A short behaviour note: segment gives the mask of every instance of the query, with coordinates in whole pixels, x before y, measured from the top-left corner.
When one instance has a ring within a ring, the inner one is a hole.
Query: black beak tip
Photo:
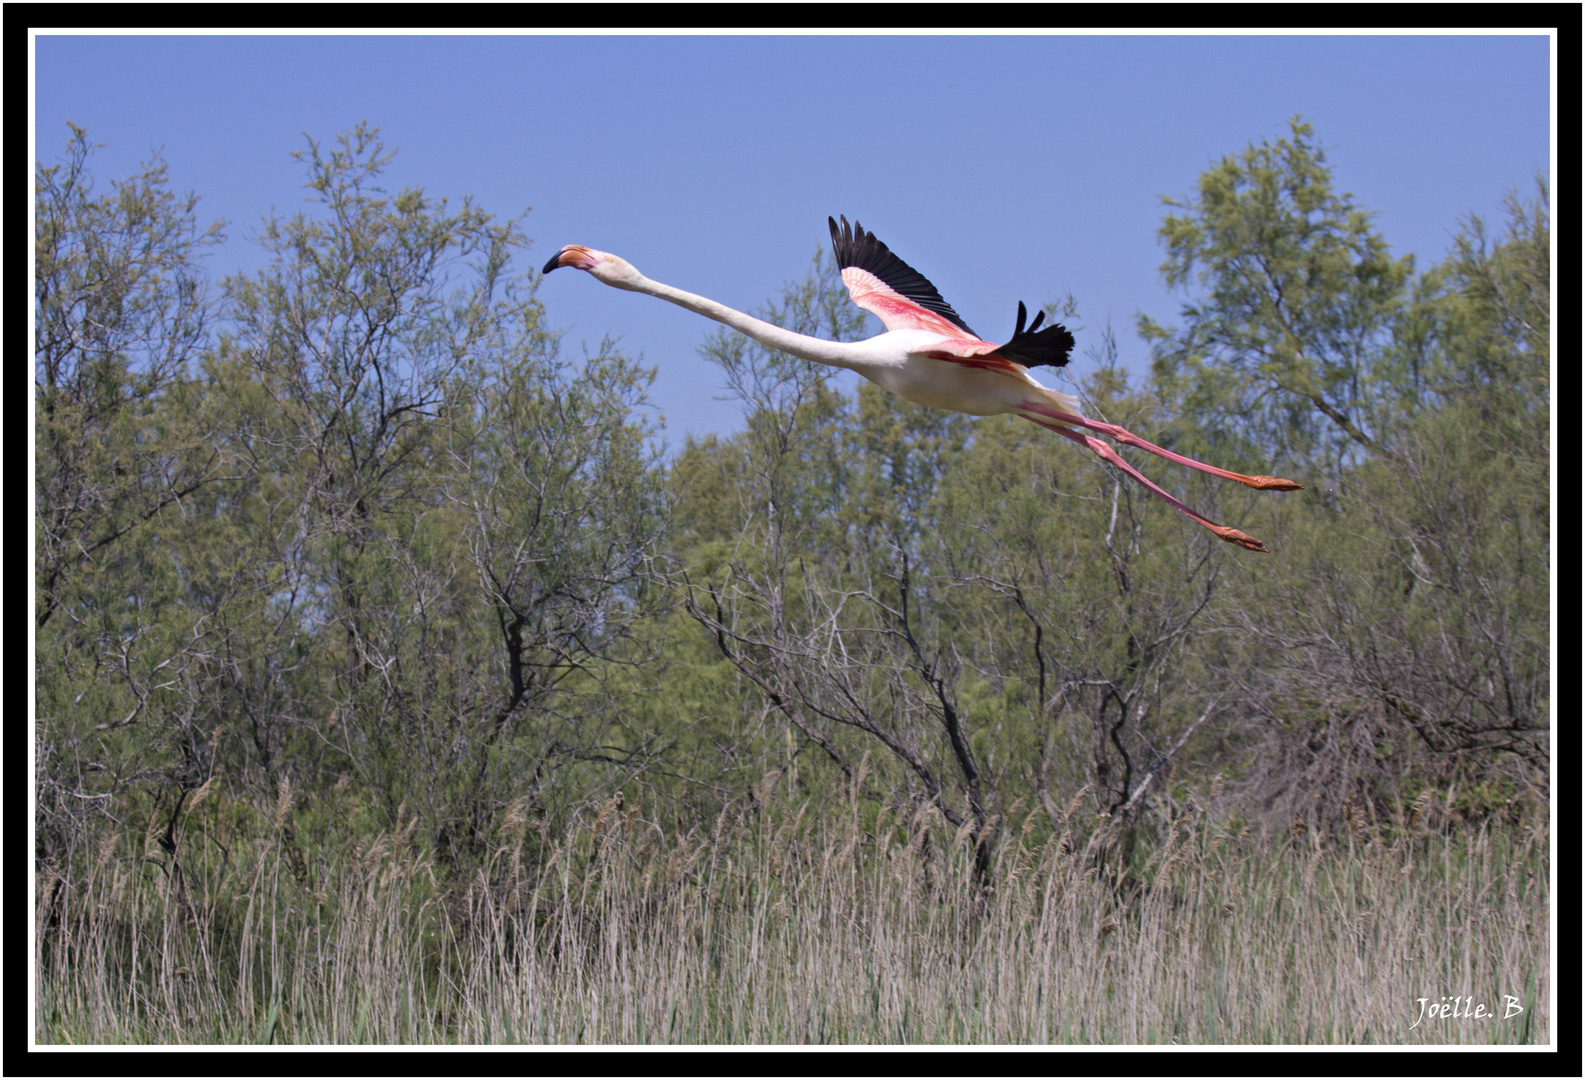
[[[555,255],[552,256],[542,269],[542,273],[548,273],[557,268],[562,252],[559,248]]]

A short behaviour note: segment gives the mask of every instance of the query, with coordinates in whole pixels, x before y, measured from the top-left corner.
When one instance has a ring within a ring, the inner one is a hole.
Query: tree
[[[1448,258],[1430,274],[1421,309],[1408,317],[1431,328],[1423,403],[1382,434],[1391,457],[1359,468],[1360,508],[1372,527],[1359,529],[1361,567],[1339,576],[1332,551],[1325,577],[1350,586],[1340,598],[1342,620],[1321,641],[1355,693],[1380,702],[1397,724],[1408,726],[1434,754],[1500,768],[1509,753],[1531,769],[1546,763],[1548,648],[1546,618],[1550,572],[1549,225],[1545,187],[1531,203],[1509,197],[1504,235],[1492,244],[1480,219],[1467,219]]]
[[[1165,388],[1182,402],[1182,420],[1207,429],[1226,428],[1249,435],[1266,454],[1324,469],[1330,479],[1356,451],[1380,452],[1379,436],[1368,429],[1374,397],[1369,360],[1389,334],[1413,266],[1412,257],[1392,259],[1385,241],[1371,228],[1371,215],[1334,191],[1324,152],[1313,140],[1313,128],[1296,117],[1290,122],[1291,137],[1251,147],[1203,172],[1193,201],[1162,200],[1184,213],[1167,215],[1159,232],[1169,254],[1161,269],[1169,288],[1199,283],[1205,298],[1182,307],[1183,327],[1175,331],[1141,316],[1140,332],[1154,343],[1154,372]]]
[[[484,827],[515,792],[539,797],[544,773],[561,761],[601,761],[633,774],[649,763],[648,739],[615,719],[602,726],[594,718],[613,710],[592,691],[604,684],[601,662],[637,662],[619,654],[637,622],[658,610],[662,601],[648,579],[665,520],[662,475],[645,440],[652,433],[637,415],[653,373],[638,368],[607,344],[574,372],[547,355],[504,355],[481,389],[474,430],[452,441],[457,504],[468,515],[464,533],[479,595],[489,609],[505,677],[487,718],[459,714],[460,734],[446,734],[469,741],[470,774],[449,811],[453,831],[462,823],[475,856],[489,839]],[[576,707],[554,710],[546,702],[576,686]],[[449,737],[435,746],[444,759],[454,744]],[[517,760],[499,761],[501,748],[514,748]],[[535,727],[527,745],[516,745],[524,731]],[[615,729],[616,746],[605,736]]]
[[[199,225],[196,196],[170,192],[166,164],[156,157],[97,196],[88,163],[94,147],[74,124],[62,163],[37,167],[35,181],[35,497],[38,748],[38,858],[61,873],[100,825],[118,815],[115,800],[135,786],[196,785],[202,781],[207,739],[167,712],[170,695],[193,665],[193,643],[174,600],[182,585],[167,551],[171,533],[187,513],[225,481],[226,465],[212,443],[213,427],[194,405],[193,363],[209,341],[213,308],[200,262],[204,250],[221,239],[221,224]]]
[[[265,269],[225,281],[227,331],[215,340],[195,253],[218,234],[192,224],[192,205],[165,194],[163,166],[151,165],[105,200],[91,197],[81,131],[66,165],[39,169],[37,339],[41,857],[66,866],[72,844],[95,843],[84,813],[139,819],[161,840],[169,873],[179,881],[185,809],[224,779],[233,795],[271,804],[285,782],[305,810],[355,780],[363,829],[418,818],[454,868],[473,866],[487,849],[491,816],[522,792],[570,805],[612,779],[620,785],[649,759],[649,736],[623,727],[608,671],[659,594],[646,585],[647,562],[666,517],[662,482],[641,410],[649,374],[611,348],[578,366],[561,361],[534,294],[535,273],[514,273],[511,256],[527,242],[515,221],[498,222],[466,200],[455,212],[417,188],[389,194],[380,185],[390,159],[374,130],[361,125],[327,150],[313,140],[299,156],[318,206],[264,224]],[[553,790],[556,769],[573,781]]]
[[[221,223],[200,227],[196,216],[197,196],[169,192],[167,165],[156,156],[129,179],[113,182],[111,194],[95,197],[87,165],[93,149],[83,129],[73,126],[64,162],[36,170],[35,271],[36,534],[39,552],[35,623],[42,628],[72,599],[71,580],[74,574],[91,573],[128,534],[219,476],[217,456],[203,451],[202,433],[170,424],[160,411],[165,397],[190,375],[189,367],[207,341],[213,311],[199,261],[204,249],[222,239]]]
[[[388,195],[379,182],[391,158],[374,129],[361,125],[328,152],[313,140],[299,155],[322,210],[269,220],[262,239],[272,264],[256,277],[227,280],[237,327],[224,352],[266,396],[258,415],[239,421],[236,451],[252,460],[262,482],[248,508],[251,534],[267,547],[262,558],[282,574],[270,603],[280,632],[269,651],[294,648],[305,631],[316,655],[296,668],[298,685],[319,700],[305,708],[287,707],[269,664],[244,675],[257,750],[266,767],[288,740],[297,760],[356,770],[394,821],[404,804],[421,815],[452,865],[469,865],[483,853],[485,822],[508,800],[501,789],[523,762],[500,760],[571,672],[588,670],[622,637],[639,601],[638,575],[660,521],[659,478],[651,474],[638,408],[649,376],[610,351],[576,369],[558,360],[529,276],[513,276],[510,256],[527,243],[515,220],[498,223],[466,199],[455,212],[417,188]],[[534,762],[581,753],[568,729],[514,750]]]
[[[1277,510],[1288,540],[1273,566],[1240,565],[1236,600],[1212,616],[1242,630],[1217,668],[1223,694],[1263,719],[1236,736],[1260,757],[1248,791],[1260,810],[1336,816],[1350,799],[1390,802],[1408,785],[1460,776],[1510,791],[1528,784],[1546,759],[1548,731],[1546,618],[1550,544],[1547,511],[1550,420],[1548,405],[1549,245],[1545,189],[1532,204],[1509,199],[1505,235],[1494,242],[1478,218],[1466,222],[1449,257],[1398,294],[1409,261],[1387,261],[1364,212],[1329,199],[1331,177],[1297,124],[1294,141],[1253,150],[1206,173],[1193,217],[1170,217],[1163,230],[1172,281],[1200,266],[1206,301],[1188,309],[1189,327],[1174,338],[1144,319],[1157,341],[1157,378],[1191,416],[1220,415],[1205,434],[1212,439],[1241,430],[1293,452],[1316,446],[1334,489],[1324,498],[1294,499]],[[1298,359],[1325,356],[1343,359],[1310,368],[1310,385],[1326,392],[1291,416],[1294,433],[1278,437],[1275,413],[1241,394],[1248,375],[1291,390]],[[1268,213],[1273,192],[1333,223],[1314,237],[1295,214]],[[1331,420],[1332,444],[1305,432],[1318,415]],[[1232,416],[1246,408],[1258,421],[1247,425]]]

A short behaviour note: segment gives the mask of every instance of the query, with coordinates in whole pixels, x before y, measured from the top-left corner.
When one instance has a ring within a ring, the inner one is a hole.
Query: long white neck
[[[812,361],[855,370],[865,365],[857,344],[831,341],[799,334],[740,312],[710,299],[638,275],[623,286],[658,297],[719,322],[743,333],[763,345]]]

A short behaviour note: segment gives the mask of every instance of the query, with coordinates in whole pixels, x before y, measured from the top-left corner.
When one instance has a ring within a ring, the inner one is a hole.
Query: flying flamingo
[[[1302,489],[1300,483],[1269,476],[1249,476],[1210,466],[1152,444],[1121,427],[1081,416],[1074,397],[1045,387],[1031,376],[1029,367],[1066,365],[1075,340],[1065,327],[1054,324],[1042,330],[1043,312],[1026,327],[1026,308],[1020,301],[1012,340],[1000,345],[979,338],[929,282],[856,221],[851,227],[843,216],[841,226],[829,218],[834,254],[853,303],[880,318],[887,332],[861,342],[834,342],[798,334],[691,293],[646,278],[621,257],[579,245],[566,245],[544,265],[544,274],[565,265],[583,270],[609,286],[656,296],[736,329],[763,345],[808,360],[856,371],[893,394],[918,404],[980,416],[1013,413],[1072,440],[1125,472],[1160,498],[1224,540],[1255,552],[1269,552],[1263,543],[1239,530],[1216,524],[1188,508],[1127,463],[1108,444],[1077,429],[1095,432],[1177,463],[1258,489],[1284,491]]]

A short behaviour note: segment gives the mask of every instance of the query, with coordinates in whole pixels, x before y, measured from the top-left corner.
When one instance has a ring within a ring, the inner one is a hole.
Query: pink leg
[[[1284,491],[1301,490],[1302,485],[1289,480],[1268,476],[1249,476],[1214,467],[1172,452],[1151,443],[1118,426],[1059,411],[1039,403],[1026,401],[1018,405],[1021,411],[1034,413],[1062,423],[1102,433],[1123,444],[1133,446],[1179,464],[1219,477],[1236,481],[1256,489]]]
[[[1261,542],[1237,529],[1218,525],[1199,515],[1163,490],[1126,462],[1111,448],[1096,438],[1076,432],[1066,427],[1029,417],[1025,418],[1086,447],[1099,457],[1122,470],[1177,510],[1208,529],[1223,540],[1256,552],[1269,553],[1269,549]]]

